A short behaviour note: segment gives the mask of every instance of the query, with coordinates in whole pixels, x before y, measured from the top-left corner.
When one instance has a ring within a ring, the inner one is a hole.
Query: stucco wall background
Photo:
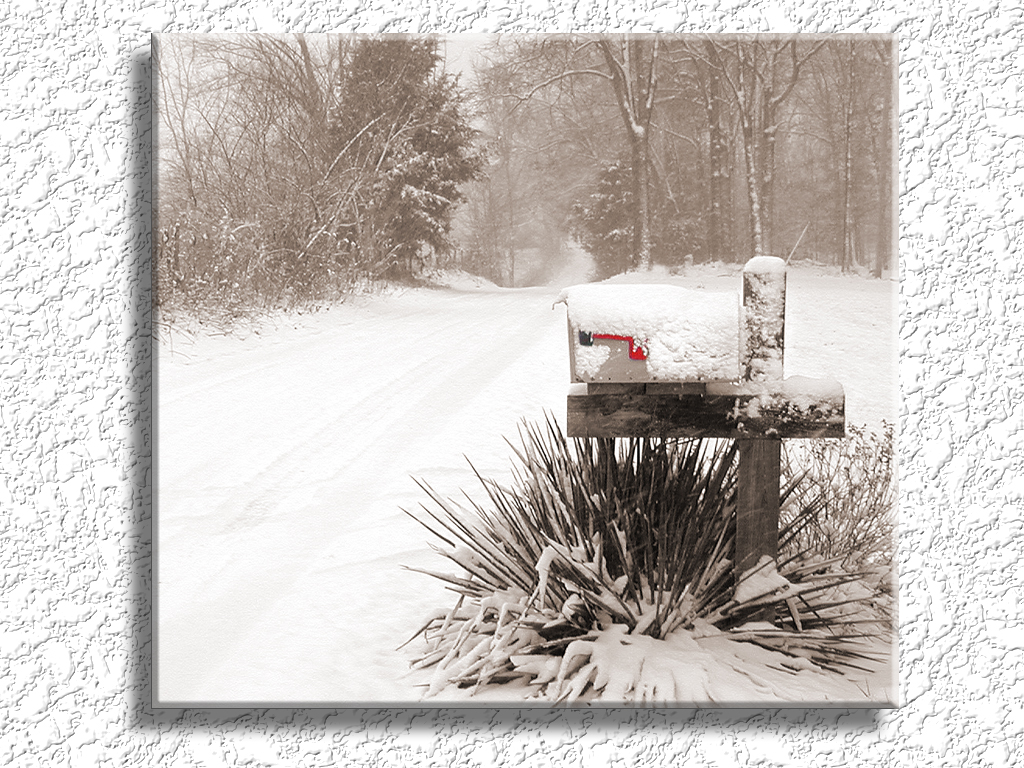
[[[111,3],[70,0],[62,5],[14,0],[0,11],[0,211],[0,564],[4,573],[0,598],[0,763],[19,766],[114,765],[519,765],[1008,765],[1024,763],[1024,629],[1022,625],[1021,515],[1024,486],[1024,397],[1020,384],[1024,313],[1019,252],[1024,214],[1024,118],[1020,105],[1024,28],[1019,2],[945,1],[811,3],[727,0],[689,11],[682,2],[454,2],[212,0],[196,4],[158,0]],[[151,407],[149,212],[151,172],[150,33],[181,31],[550,31],[583,30],[896,32],[900,37],[901,371],[901,710],[646,711],[367,710],[154,711],[150,708]]]

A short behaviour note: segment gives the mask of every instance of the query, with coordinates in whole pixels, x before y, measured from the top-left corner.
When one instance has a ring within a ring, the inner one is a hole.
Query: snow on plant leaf
[[[745,572],[741,577],[735,592],[735,599],[737,603],[748,602],[772,593],[790,588],[792,584],[777,572],[773,558],[765,554],[760,559],[755,567]]]

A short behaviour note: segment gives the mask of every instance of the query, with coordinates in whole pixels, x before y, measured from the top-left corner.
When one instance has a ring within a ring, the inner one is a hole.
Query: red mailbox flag
[[[646,340],[642,343],[636,341],[634,337],[621,335],[592,333],[580,331],[579,336],[580,344],[584,346],[593,346],[593,339],[605,339],[610,340],[625,341],[629,343],[629,359],[642,361],[647,359]]]

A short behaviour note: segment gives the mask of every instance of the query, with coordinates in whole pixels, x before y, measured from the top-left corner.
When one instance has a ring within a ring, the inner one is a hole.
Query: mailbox
[[[568,317],[571,381],[581,383],[701,382],[736,381],[741,377],[741,300],[739,292],[707,292],[660,284],[587,284],[566,288],[557,300],[566,304]]]
[[[781,258],[761,257],[750,260],[744,268],[742,292],[694,290],[666,284],[595,283],[566,288],[557,299],[567,306],[571,389],[567,401],[567,434],[572,437],[705,437],[754,439],[842,437],[845,423],[845,396],[838,382],[783,376],[786,267]]]

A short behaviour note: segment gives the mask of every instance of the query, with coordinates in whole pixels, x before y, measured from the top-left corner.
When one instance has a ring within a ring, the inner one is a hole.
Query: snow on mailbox
[[[659,284],[587,284],[566,288],[557,299],[567,306],[570,341],[570,365],[572,381],[589,383],[734,381],[740,377],[741,304],[738,292],[706,292]]]

